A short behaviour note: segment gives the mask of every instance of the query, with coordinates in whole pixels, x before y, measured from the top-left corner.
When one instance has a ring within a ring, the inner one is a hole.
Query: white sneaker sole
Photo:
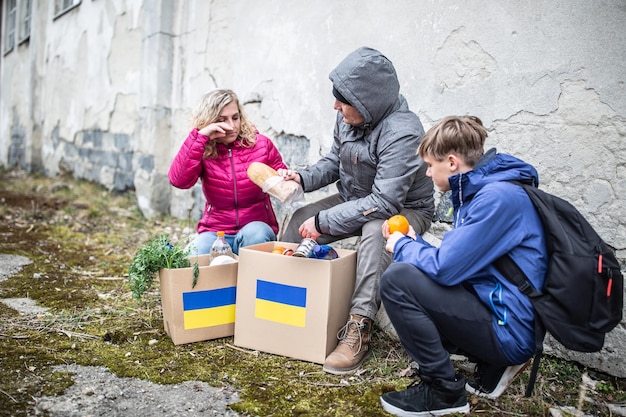
[[[458,407],[454,407],[445,409],[416,412],[407,411],[399,408],[388,403],[381,397],[380,397],[382,408],[389,413],[396,416],[403,417],[418,417],[437,416],[441,416],[455,413],[459,413],[468,414],[470,410],[469,404],[466,403],[465,405]]]
[[[478,390],[466,383],[466,391],[481,397],[492,399],[498,398],[506,389],[519,374],[525,370],[528,365],[529,365],[530,361],[525,362],[527,363],[508,367],[503,374],[498,384],[493,391],[488,393]]]

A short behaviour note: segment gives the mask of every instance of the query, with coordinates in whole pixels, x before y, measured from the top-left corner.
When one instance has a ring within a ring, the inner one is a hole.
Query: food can
[[[340,256],[337,253],[334,248],[328,245],[315,245],[313,249],[313,257],[317,259],[321,259],[328,260],[336,259]]]
[[[301,257],[308,258],[313,257],[313,249],[315,245],[318,245],[316,241],[310,238],[304,238],[299,245],[295,250],[292,256],[297,257]]]
[[[283,253],[283,255],[289,256],[293,256],[294,250],[290,249],[286,249]]]

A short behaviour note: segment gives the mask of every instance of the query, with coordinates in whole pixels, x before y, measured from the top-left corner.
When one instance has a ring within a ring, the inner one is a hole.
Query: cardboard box
[[[209,255],[190,257],[192,268],[164,269],[159,270],[161,298],[164,326],[165,331],[171,338],[175,345],[230,336],[234,335],[236,287],[238,268],[238,263],[209,266]],[[197,259],[199,267],[199,274],[195,287],[193,287],[193,266]]]
[[[297,244],[281,242],[269,242],[240,249],[236,304],[236,320],[234,345],[321,364],[337,344],[337,332],[347,322],[354,287],[356,268],[356,251],[336,249],[340,257],[334,260],[323,260],[302,258],[270,253],[277,246],[295,249]]]

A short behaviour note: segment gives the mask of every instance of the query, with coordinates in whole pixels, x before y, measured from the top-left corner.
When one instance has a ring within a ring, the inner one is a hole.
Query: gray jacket
[[[344,123],[342,115],[338,111],[334,132],[334,142],[330,153],[313,165],[299,172],[305,192],[312,191],[338,181],[337,187],[345,202],[318,214],[317,225],[322,233],[336,236],[355,232],[372,219],[386,219],[406,208],[415,209],[428,219],[432,219],[434,211],[433,186],[432,180],[425,175],[427,167],[416,152],[424,132],[422,125],[417,115],[409,110],[407,102],[399,93],[399,84],[393,64],[377,50],[363,47],[348,55],[329,75],[333,85],[350,104],[355,107],[365,120],[362,125],[352,126]]]

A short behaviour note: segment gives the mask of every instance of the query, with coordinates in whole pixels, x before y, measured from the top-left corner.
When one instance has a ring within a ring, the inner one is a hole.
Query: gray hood
[[[329,153],[313,165],[299,172],[304,190],[309,193],[335,182],[343,203],[320,211],[316,217],[318,230],[324,234],[339,236],[355,233],[367,222],[377,219],[386,219],[406,209],[416,211],[426,219],[431,219],[434,211],[433,183],[425,174],[427,167],[416,153],[424,131],[418,116],[410,110],[406,101],[400,94],[398,80],[392,63],[379,52],[370,48],[362,47],[351,53],[331,72],[329,77],[338,91],[364,118],[364,123],[356,127],[344,122],[341,112],[337,111],[333,145]]]
[[[348,102],[363,116],[366,125],[373,127],[388,114],[393,111],[394,107],[399,99],[399,82],[394,68],[390,60],[378,51],[368,47],[361,47],[347,56],[329,75],[333,85]]]

